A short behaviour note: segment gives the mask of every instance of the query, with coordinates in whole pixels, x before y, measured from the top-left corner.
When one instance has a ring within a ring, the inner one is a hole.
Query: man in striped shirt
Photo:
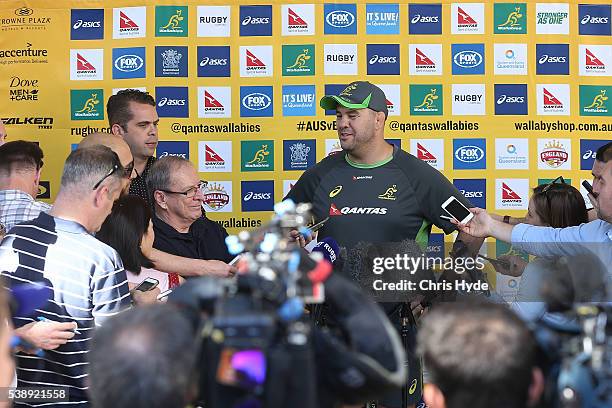
[[[47,213],[41,213],[37,218],[13,227],[0,247],[0,269],[9,285],[20,283],[39,282],[52,289],[52,296],[46,306],[37,310],[38,314],[34,319],[23,316],[14,316],[14,324],[19,327],[38,319],[61,322],[74,322],[78,325],[74,337],[65,344],[54,350],[47,350],[42,357],[20,353],[17,357],[18,387],[45,387],[54,386],[67,387],[71,407],[87,407],[87,355],[93,329],[110,317],[129,307],[131,299],[125,273],[121,260],[115,250],[94,238],[91,234],[97,231],[111,210],[114,201],[118,198],[125,183],[126,173],[115,152],[103,145],[73,151],[66,161],[61,181],[61,187],[53,208]],[[37,403],[22,403],[15,406],[37,406]]]

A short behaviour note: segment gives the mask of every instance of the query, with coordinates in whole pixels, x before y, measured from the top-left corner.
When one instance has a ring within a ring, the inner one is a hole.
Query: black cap
[[[348,85],[338,96],[334,95],[327,95],[322,98],[319,105],[326,110],[331,110],[336,109],[338,104],[350,109],[358,109],[369,108],[377,112],[384,112],[386,118],[388,115],[387,100],[383,91],[378,87],[367,81],[357,81]]]

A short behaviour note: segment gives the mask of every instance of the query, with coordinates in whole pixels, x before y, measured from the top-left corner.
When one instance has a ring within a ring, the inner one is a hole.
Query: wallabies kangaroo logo
[[[434,107],[434,101],[440,97],[436,94],[436,89],[431,89],[431,92],[426,95],[423,101],[420,105],[413,107],[416,108],[421,108],[428,109]]]
[[[164,26],[160,28],[162,29],[169,29],[174,30],[180,28],[180,23],[184,18],[182,15],[182,10],[176,10],[176,14],[172,15],[169,20],[169,22]]]
[[[311,59],[311,56],[308,55],[309,51],[308,49],[304,49],[302,53],[298,55],[293,65],[292,65],[286,68],[289,69],[302,69],[307,68],[306,65],[307,61]]]
[[[91,93],[91,98],[88,98],[84,105],[82,109],[76,112],[77,113],[91,113],[95,111],[96,110],[95,105],[99,104],[99,100],[97,99],[98,95],[96,93],[92,94]]]
[[[385,193],[384,193],[378,196],[379,199],[390,200],[396,200],[395,192],[396,193],[398,192],[397,187],[395,184],[386,189]]]
[[[604,90],[601,90],[599,95],[595,96],[595,97],[591,105],[585,107],[584,109],[605,109],[605,101],[608,100],[608,96],[605,96],[606,92],[605,88]]]
[[[524,16],[520,12],[520,6],[516,7],[515,7],[515,11],[511,12],[508,17],[505,23],[504,23],[498,26],[501,27],[507,27],[505,26],[512,27],[517,26],[519,25],[518,20]]]
[[[268,146],[266,145],[262,145],[262,148],[256,152],[254,158],[246,164],[265,164],[266,162],[266,158],[265,156],[269,155],[270,152],[267,150]]]

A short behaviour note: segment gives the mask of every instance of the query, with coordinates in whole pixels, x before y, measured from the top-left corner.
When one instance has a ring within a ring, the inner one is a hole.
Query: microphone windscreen
[[[321,253],[326,260],[333,264],[337,261],[340,250],[338,243],[334,239],[330,237],[326,237],[321,240],[317,244],[313,249],[312,252],[317,252]]]

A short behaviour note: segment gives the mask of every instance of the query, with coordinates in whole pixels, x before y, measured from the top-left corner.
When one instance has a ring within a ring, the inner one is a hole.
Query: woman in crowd
[[[511,224],[525,223],[537,226],[544,226],[558,228],[562,228],[579,225],[588,222],[588,215],[584,199],[578,190],[569,184],[565,184],[563,178],[559,177],[549,184],[539,185],[533,189],[533,194],[529,202],[527,216],[523,219],[509,219]],[[512,308],[523,317],[529,320],[536,319],[543,315],[545,305],[540,301],[541,271],[547,267],[546,260],[538,258],[529,263],[517,255],[508,255],[497,258],[508,263],[508,268],[497,263],[493,264],[499,273],[517,277],[522,275],[521,281],[516,301],[512,303]],[[500,220],[504,217],[496,216]]]
[[[154,235],[150,208],[143,199],[134,195],[126,195],[119,198],[115,203],[111,212],[96,235],[96,238],[114,248],[120,254],[127,276],[130,290],[134,289],[137,285],[147,278],[154,278],[159,282],[158,287],[159,291],[163,292],[170,288],[168,274],[152,269],[153,264],[149,258],[154,240]]]

